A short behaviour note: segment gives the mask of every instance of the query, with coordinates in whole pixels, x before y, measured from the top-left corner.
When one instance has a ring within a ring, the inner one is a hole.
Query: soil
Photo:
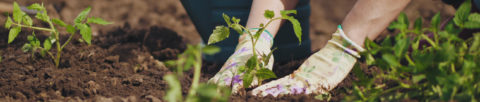
[[[72,22],[77,13],[88,6],[92,6],[92,16],[104,18],[115,23],[108,26],[101,26],[93,25],[94,35],[92,45],[88,45],[77,40],[73,40],[63,51],[60,67],[56,68],[51,59],[41,57],[38,53],[34,55],[22,52],[21,47],[26,41],[26,36],[33,31],[23,31],[12,44],[7,44],[9,31],[0,26],[0,55],[3,59],[0,63],[0,95],[0,101],[113,101],[161,101],[168,87],[166,82],[162,80],[164,75],[172,72],[163,65],[163,61],[175,59],[177,55],[185,50],[186,44],[195,44],[201,42],[199,36],[184,9],[178,0],[52,0],[46,1],[32,0],[30,1],[18,1],[21,6],[37,2],[45,2],[50,14],[67,22]],[[338,0],[334,1],[324,0],[312,0],[311,33],[312,47],[314,51],[322,47],[335,29],[336,25],[340,24],[346,14],[355,3],[350,0]],[[426,19],[431,17],[437,12],[442,12],[443,19],[453,15],[453,8],[443,4],[438,0],[413,0],[405,11],[411,20],[421,15]],[[275,97],[258,97],[242,94],[232,96],[230,101],[236,102],[251,101],[279,101],[283,102],[292,101],[320,101],[315,99],[315,95],[303,95]],[[338,85],[331,93],[332,97],[330,101],[341,101],[345,95],[352,95],[346,90],[352,88],[352,83],[356,79],[351,72],[345,80]],[[278,77],[282,77],[291,73],[303,63],[304,59],[285,62],[275,62],[274,71]],[[201,82],[205,82],[217,72],[222,64],[218,63],[203,63]],[[193,74],[191,71],[185,74],[185,78],[180,81],[185,95]],[[379,70],[362,64],[362,70],[369,75]],[[47,37],[39,31],[39,39],[43,41]],[[0,24],[4,25],[5,17],[3,14],[0,18]],[[0,3],[10,3],[14,0],[4,0]],[[66,40],[66,32],[63,36],[62,41]],[[44,25],[36,20],[35,24]]]

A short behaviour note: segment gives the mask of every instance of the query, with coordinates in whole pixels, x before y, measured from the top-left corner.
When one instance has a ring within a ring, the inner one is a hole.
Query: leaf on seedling
[[[254,39],[258,39],[260,36],[265,30],[265,28],[259,28],[261,29],[257,30],[254,36]]]
[[[21,9],[17,2],[14,2],[13,5],[13,18],[15,22],[20,23],[21,23],[22,20],[24,15],[26,14],[21,10]]]
[[[431,27],[436,31],[439,27],[440,22],[441,18],[440,13],[436,13],[438,14],[435,14],[431,21]]]
[[[32,26],[33,25],[33,21],[31,17],[27,15],[24,15],[23,18],[23,23],[28,26]]]
[[[5,22],[5,27],[6,29],[10,29],[11,25],[13,24],[12,19],[11,20],[10,16],[8,16],[6,21]]]
[[[203,49],[203,53],[210,55],[212,55],[219,52],[220,50],[220,48],[215,46],[205,46]]]
[[[422,18],[420,17],[416,19],[414,25],[415,33],[417,34],[421,34],[422,32]]]
[[[46,38],[48,39],[45,39],[43,45],[44,49],[48,51],[49,50],[51,49],[52,45],[51,39],[50,38]]]
[[[110,22],[106,21],[101,18],[96,17],[92,17],[87,19],[87,23],[91,24],[91,23],[103,25],[113,24]]]
[[[257,62],[257,57],[253,56],[251,57],[247,60],[247,61],[245,65],[246,65],[247,71],[248,72],[249,72],[255,68],[258,61]]]
[[[268,19],[272,19],[274,16],[275,15],[273,11],[271,10],[265,10],[264,15],[264,17]]]
[[[243,84],[244,88],[248,88],[253,81],[253,73],[245,73],[243,77]]]
[[[474,14],[470,14],[468,18],[469,21],[480,22],[480,14],[478,13],[472,13]]]
[[[224,19],[228,26],[232,25],[231,24],[231,21],[229,16],[227,14],[223,13],[222,15]]]
[[[27,52],[32,50],[32,48],[31,44],[26,43],[21,47],[23,48],[21,48],[23,52]]]
[[[17,36],[21,30],[21,27],[20,27],[16,26],[18,27],[13,27],[11,30],[10,28],[8,42],[9,44],[14,41],[14,40]]]
[[[394,47],[394,50],[395,56],[400,57],[402,56],[404,52],[408,49],[409,43],[409,41],[410,43],[409,38],[403,38],[405,39],[401,39],[397,40],[397,42]]]
[[[301,44],[302,38],[301,40],[302,33],[302,29],[299,21],[293,17],[289,17],[288,20],[291,22],[294,29],[295,34],[298,39],[300,44]]]
[[[473,36],[473,40],[472,44],[469,49],[469,51],[470,53],[479,52],[480,48],[480,33],[474,33]]]
[[[163,78],[166,82],[167,81],[169,88],[166,94],[167,95],[163,98],[169,102],[180,102],[182,99],[181,85],[179,81],[175,76],[176,75],[168,74],[163,77]]]
[[[55,18],[54,19],[53,17],[52,22],[60,26],[65,27],[66,25],[62,20]]]
[[[257,79],[258,78],[262,80],[266,79],[275,78],[277,77],[274,72],[266,68],[263,68],[259,70],[256,72]]]
[[[462,3],[455,13],[455,17],[453,19],[454,23],[458,26],[463,27],[464,22],[467,21],[469,15],[471,10],[471,2],[465,2],[463,3]]]
[[[468,21],[466,22],[464,22],[464,27],[470,29],[475,29],[480,28],[480,22]]]
[[[91,11],[91,7],[87,7],[89,8],[84,9],[74,20],[75,25],[83,23],[81,22],[84,21],[87,17],[90,11]]]
[[[76,25],[79,30],[80,30],[80,34],[81,34],[84,41],[89,45],[91,44],[92,36],[92,32],[90,26],[86,24],[79,24],[77,25]]]
[[[383,54],[382,56],[383,60],[385,60],[389,65],[393,67],[397,67],[400,66],[399,60],[394,55],[388,54]]]
[[[70,25],[66,25],[66,29],[68,33],[72,34],[76,33],[76,30],[74,26]]]
[[[270,53],[266,56],[264,58],[264,63],[267,64],[268,64],[268,63],[270,59],[273,54],[273,52],[278,48],[274,48],[274,49],[270,51]]]
[[[229,37],[230,32],[228,27],[222,26],[217,26],[213,32],[210,36],[208,43],[208,45],[216,43],[220,41],[224,40]]]
[[[233,29],[239,34],[241,34],[239,35],[243,34],[243,32],[242,28],[240,24],[232,24],[231,27]]]
[[[43,4],[41,5],[37,3],[35,3],[31,5],[26,8],[29,9],[39,11],[44,11],[45,9],[43,6]]]
[[[286,18],[290,17],[289,14],[297,14],[297,11],[295,10],[282,10],[284,11],[280,11],[281,15],[284,19],[288,19]]]
[[[43,13],[37,13],[35,17],[36,18],[41,20],[45,22],[49,22],[50,18],[49,17],[46,13],[42,12]]]
[[[232,17],[232,22],[235,24],[239,24],[240,20],[240,19],[235,18],[237,17]]]

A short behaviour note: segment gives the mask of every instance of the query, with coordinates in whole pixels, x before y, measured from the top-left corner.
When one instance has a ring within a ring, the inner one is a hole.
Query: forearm
[[[270,10],[274,11],[275,15],[274,17],[280,17],[280,11],[282,10],[286,10],[293,9],[296,5],[298,2],[298,0],[253,0],[251,9],[249,17],[247,23],[246,28],[258,28],[261,23],[265,24],[269,21],[264,16],[264,11],[266,10]],[[283,21],[281,20],[276,20],[272,22],[271,22],[269,26],[266,27],[266,31],[267,30],[274,36],[275,36],[279,29]]]
[[[372,40],[376,38],[398,15],[406,6],[411,0],[358,0],[352,9],[347,15],[342,24],[343,29],[347,36],[353,40],[354,42],[363,46],[364,41],[366,37]]]

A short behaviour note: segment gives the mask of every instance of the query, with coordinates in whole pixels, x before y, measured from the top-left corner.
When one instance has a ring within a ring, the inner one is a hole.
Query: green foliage
[[[253,57],[249,58],[245,65],[241,65],[237,74],[245,73],[242,78],[244,88],[248,88],[255,78],[253,77],[257,77],[259,83],[263,81],[263,80],[272,78],[276,78],[276,75],[270,70],[265,68],[271,57],[274,50],[268,54],[257,54],[255,46],[261,34],[262,34],[272,21],[279,20],[287,20],[292,23],[295,34],[301,43],[302,30],[299,21],[289,14],[297,14],[296,10],[280,11],[282,17],[275,17],[274,11],[270,10],[266,10],[263,16],[269,20],[266,24],[260,24],[258,28],[252,29],[246,28],[239,24],[241,20],[234,17],[230,17],[224,13],[222,16],[226,22],[227,26],[217,26],[213,31],[209,39],[208,44],[213,44],[224,40],[229,37],[230,33],[230,28],[233,29],[240,34],[247,34],[251,37],[252,41],[253,53]],[[252,33],[251,30],[257,30]],[[257,55],[262,57],[258,58],[256,57]]]
[[[207,54],[213,54],[219,52],[220,48],[212,46],[207,46],[203,47],[200,45],[188,45],[186,51],[179,55],[177,60],[166,61],[165,64],[170,67],[173,67],[177,74],[168,74],[164,76],[164,80],[166,80],[169,86],[169,88],[164,99],[169,102],[181,102],[185,101],[188,102],[209,101],[213,101],[224,102],[228,101],[230,93],[230,89],[211,84],[205,84],[199,82],[201,72],[202,60],[202,53]],[[179,80],[183,78],[183,72],[193,68],[194,70],[193,80],[186,99],[183,99],[182,90],[181,88],[182,86]]]
[[[405,22],[402,23],[404,15],[400,15],[399,19],[389,27],[402,31],[394,37],[388,37],[378,44],[367,39],[365,46],[367,51],[361,54],[365,57],[363,61],[369,65],[380,67],[380,71],[375,73],[370,77],[361,70],[358,65],[352,70],[358,79],[354,84],[353,89],[349,90],[355,95],[347,96],[345,99],[349,101],[357,100],[362,101],[390,101],[407,100],[430,101],[477,101],[480,96],[480,63],[480,48],[480,33],[474,33],[472,38],[462,39],[458,37],[458,33],[465,28],[476,28],[474,27],[469,27],[468,22],[478,22],[479,15],[475,13],[471,14],[469,13],[471,5],[467,0],[457,11],[453,22],[448,22],[444,29],[439,29],[440,17],[438,13],[433,17],[429,28],[420,28],[421,22],[418,18],[415,22],[413,29],[408,29]],[[429,38],[425,33],[432,33],[434,39]]]
[[[105,25],[110,23],[100,18],[91,17],[87,19],[88,13],[90,12],[90,8],[83,10],[75,19],[74,25],[69,25],[59,19],[55,18],[51,18],[48,14],[43,4],[39,4],[35,3],[27,7],[29,9],[39,11],[34,17],[49,24],[49,28],[39,27],[33,26],[33,21],[31,17],[21,10],[19,5],[15,2],[14,2],[12,18],[7,16],[7,20],[5,23],[5,27],[10,30],[9,34],[8,43],[12,43],[20,32],[21,32],[22,28],[29,28],[35,30],[45,31],[50,32],[51,35],[43,41],[43,48],[41,45],[39,40],[34,33],[28,36],[29,43],[24,44],[22,48],[23,52],[32,52],[32,58],[37,51],[44,57],[47,53],[54,61],[56,66],[58,67],[60,62],[61,52],[65,46],[69,43],[75,34],[77,30],[80,30],[80,34],[82,35],[82,39],[88,44],[91,45],[92,36],[91,34],[92,32],[89,24],[92,23]],[[62,44],[58,39],[60,35],[58,30],[55,26],[65,27],[70,36],[67,41]],[[51,46],[56,44],[57,52],[55,56],[48,51],[55,46]]]

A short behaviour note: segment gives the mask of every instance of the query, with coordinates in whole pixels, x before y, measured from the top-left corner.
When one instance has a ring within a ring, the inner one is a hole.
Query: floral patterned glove
[[[236,93],[239,89],[243,88],[243,73],[238,72],[239,67],[245,65],[245,64],[249,58],[253,56],[252,45],[251,37],[247,34],[243,34],[240,38],[239,43],[236,48],[236,50],[228,59],[217,74],[207,82],[212,83],[214,83],[223,86],[231,86],[233,82],[232,93]],[[270,49],[273,43],[273,38],[271,34],[266,30],[261,34],[261,35],[255,46],[257,55],[256,57],[260,58],[261,56],[259,55],[268,55],[271,51]],[[268,66],[265,68],[267,68],[271,70],[273,65],[273,56],[272,56],[267,64],[263,64]],[[256,77],[254,77],[254,79],[252,83],[249,87],[255,86],[259,84]],[[259,29],[251,29],[250,31],[254,34]]]
[[[319,94],[327,92],[333,89],[339,83],[344,79],[353,67],[356,62],[356,58],[360,58],[358,51],[362,52],[364,49],[360,46],[356,44],[346,37],[340,26],[339,26],[338,30],[334,33],[331,40],[329,40],[327,44],[324,48],[310,56],[294,73],[260,86],[253,90],[251,94],[258,96],[265,96],[270,95],[275,96],[290,94],[309,94],[314,93]]]

